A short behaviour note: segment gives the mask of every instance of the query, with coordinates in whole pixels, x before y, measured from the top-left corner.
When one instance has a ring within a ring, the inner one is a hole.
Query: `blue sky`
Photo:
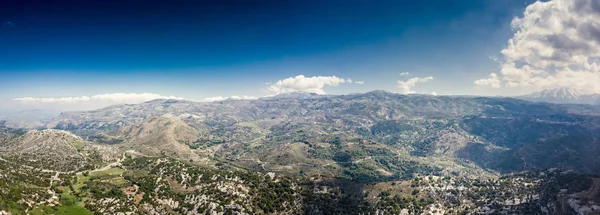
[[[524,9],[534,1],[519,0],[455,0],[406,1],[396,0],[362,1],[351,0],[339,1],[176,1],[62,1],[57,2],[22,0],[7,0],[0,2],[0,20],[3,24],[0,29],[0,99],[5,102],[24,97],[39,98],[77,97],[117,93],[149,93],[195,100],[201,100],[211,97],[249,96],[258,97],[301,88],[287,88],[282,91],[274,91],[272,86],[281,80],[302,75],[307,78],[318,76],[339,78],[345,82],[326,82],[333,79],[306,79],[306,81],[326,81],[319,89],[332,94],[342,94],[380,90],[404,92],[448,94],[511,95],[522,93],[529,89],[484,87],[474,84],[475,81],[501,71],[501,63],[490,60],[491,56],[498,56],[514,33],[511,29],[511,20],[517,16],[523,16]],[[407,81],[412,78],[419,78],[406,92],[397,81]]]

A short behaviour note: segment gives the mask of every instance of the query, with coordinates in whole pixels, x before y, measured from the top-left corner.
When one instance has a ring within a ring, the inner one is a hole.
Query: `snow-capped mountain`
[[[586,90],[570,88],[555,88],[536,92],[529,94],[516,97],[525,100],[540,102],[557,103],[563,103],[586,104],[600,104],[600,94],[594,92],[590,90]]]

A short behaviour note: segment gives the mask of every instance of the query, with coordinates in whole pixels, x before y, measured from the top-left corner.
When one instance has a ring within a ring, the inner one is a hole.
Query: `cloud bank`
[[[131,104],[140,103],[152,100],[159,99],[184,99],[173,96],[165,96],[157,94],[149,93],[114,93],[110,94],[101,94],[90,96],[72,97],[44,98],[26,97],[16,98],[12,101],[17,101],[23,103],[39,103],[46,104],[50,103],[63,104],[69,104],[85,102],[96,102],[119,103],[127,103]]]
[[[501,70],[499,75],[494,74],[489,77],[475,81],[476,85],[482,86],[486,85],[497,88],[501,86],[509,87],[542,88],[568,87],[594,89],[599,92],[600,86],[600,0],[553,0],[545,2],[538,1],[527,7],[522,17],[513,18],[511,25],[515,32],[512,38],[508,42],[508,46],[501,51],[503,59],[498,59],[501,63]]]
[[[303,75],[298,75],[298,76],[286,78],[278,81],[274,84],[268,87],[268,90],[276,94],[294,92],[305,92],[321,94],[327,94],[324,90],[324,86],[337,86],[343,83],[353,83],[352,79],[345,79],[334,76],[318,76],[306,77]]]
[[[411,89],[416,85],[416,84],[431,81],[429,80],[433,80],[433,77],[431,76],[423,78],[417,77],[411,78],[405,81],[398,81],[397,85],[400,89],[402,94],[410,94],[417,93]]]

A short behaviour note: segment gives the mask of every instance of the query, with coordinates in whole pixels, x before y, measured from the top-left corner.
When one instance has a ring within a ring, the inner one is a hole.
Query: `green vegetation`
[[[30,212],[31,215],[45,215],[49,214],[60,215],[75,215],[73,214],[82,215],[90,215],[94,214],[82,206],[76,205],[71,205],[67,206],[63,206],[53,207],[45,206],[39,207],[35,209]]]
[[[50,189],[57,193],[58,199],[48,202],[51,197],[46,191],[48,179],[55,174],[24,170],[9,174],[2,174],[17,167],[1,161],[0,185],[0,210],[10,211],[14,214],[21,214],[28,209],[31,214],[93,214],[98,213],[139,212],[143,204],[147,205],[144,210],[151,210],[162,214],[169,210],[182,214],[192,212],[207,213],[213,211],[228,214],[239,212],[258,214],[314,213],[318,211],[327,211],[336,214],[372,213],[377,210],[392,214],[433,212],[429,209],[434,203],[438,205],[436,210],[444,210],[449,214],[460,214],[466,212],[483,213],[489,208],[510,213],[538,213],[539,209],[531,199],[532,195],[539,195],[542,201],[555,202],[557,194],[565,189],[570,193],[578,193],[590,189],[592,181],[589,177],[571,172],[549,171],[542,174],[528,173],[509,175],[496,179],[482,180],[448,176],[438,177],[425,173],[436,173],[438,169],[425,166],[413,161],[401,160],[387,149],[366,147],[360,152],[349,150],[345,153],[364,159],[369,156],[374,158],[347,164],[343,170],[351,180],[314,175],[310,177],[296,174],[296,178],[278,174],[265,174],[234,170],[195,166],[172,158],[156,158],[140,157],[123,160],[123,167],[78,174],[61,175],[62,181],[56,181]],[[31,199],[35,195],[40,196],[36,201],[43,201],[48,203],[32,207],[23,204],[23,199]],[[513,198],[521,198],[526,203],[513,205],[501,205],[494,201],[504,202]],[[165,208],[165,201],[178,203],[178,208]],[[378,183],[399,178],[405,180]]]
[[[29,214],[36,215],[48,214],[63,215],[71,215],[75,214],[80,215],[92,215],[93,213],[84,207],[80,205],[79,201],[77,197],[69,194],[60,194],[60,206],[51,207],[49,206],[42,206],[34,208]]]

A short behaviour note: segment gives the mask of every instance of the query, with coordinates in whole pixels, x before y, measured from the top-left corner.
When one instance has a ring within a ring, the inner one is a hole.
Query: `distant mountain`
[[[585,90],[570,88],[557,88],[555,89],[550,89],[537,92],[517,97],[518,98],[531,101],[540,102],[554,103],[571,104],[589,104],[600,105],[600,94],[594,92],[589,90]]]
[[[11,111],[0,111],[0,120],[5,120],[5,127],[20,128],[36,128],[40,127],[49,122],[53,120],[53,117],[57,116],[61,111],[56,110],[34,109],[29,110]]]

